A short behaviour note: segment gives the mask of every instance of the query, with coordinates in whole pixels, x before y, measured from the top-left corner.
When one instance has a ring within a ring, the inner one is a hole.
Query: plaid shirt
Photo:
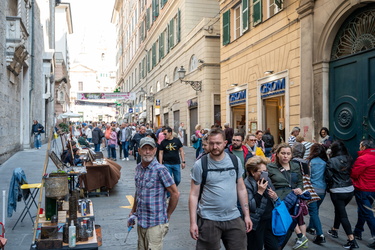
[[[167,215],[167,209],[166,198],[167,190],[165,188],[175,184],[173,179],[165,166],[161,164],[155,158],[147,167],[143,167],[140,162],[136,168],[135,182],[136,188],[136,193],[138,224],[143,228],[147,228],[166,223],[168,222]]]

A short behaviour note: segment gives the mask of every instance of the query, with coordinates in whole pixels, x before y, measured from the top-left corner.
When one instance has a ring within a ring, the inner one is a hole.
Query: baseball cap
[[[145,137],[141,139],[140,142],[140,148],[144,147],[142,146],[148,145],[153,146],[151,147],[156,148],[156,145],[155,140],[149,137]]]

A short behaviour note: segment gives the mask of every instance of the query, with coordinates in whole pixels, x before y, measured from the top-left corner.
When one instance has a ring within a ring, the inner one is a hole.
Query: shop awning
[[[139,119],[146,119],[147,115],[146,112],[142,112],[139,116]]]

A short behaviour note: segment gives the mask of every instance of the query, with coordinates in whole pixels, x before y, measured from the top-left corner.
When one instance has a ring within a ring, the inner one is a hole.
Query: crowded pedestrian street
[[[121,250],[126,249],[133,250],[137,249],[137,232],[136,227],[130,231],[127,241],[124,243],[127,232],[127,228],[126,224],[131,208],[131,202],[135,192],[134,179],[136,162],[132,156],[129,161],[116,161],[122,166],[121,173],[121,178],[118,183],[110,192],[108,197],[105,195],[89,196],[94,205],[95,219],[95,223],[101,226],[103,242],[101,250]],[[182,172],[182,179],[178,188],[181,194],[178,205],[171,218],[169,231],[164,241],[164,250],[194,250],[196,242],[190,237],[189,230],[189,220],[188,199],[191,179],[190,172],[195,160],[195,150],[191,147],[184,147],[186,163],[186,167]],[[41,150],[31,149],[18,152],[6,162],[0,166],[0,190],[6,190],[6,194],[8,194],[9,185],[13,169],[20,167],[24,170],[29,183],[35,183],[41,181],[46,154],[47,144],[43,144]],[[23,204],[19,203],[19,207],[12,217],[5,220],[6,238],[8,239],[7,250],[26,250],[30,249],[33,233],[33,227],[30,219],[26,217],[24,221],[20,223],[12,230],[12,228],[23,208]],[[314,236],[307,234],[309,240],[308,245],[308,249],[342,249],[341,243],[346,242],[346,236],[342,228],[338,231],[338,238],[333,238],[326,234],[333,224],[334,210],[328,193],[320,209],[320,217],[327,242],[323,245],[317,245],[312,243]],[[357,218],[357,205],[353,198],[346,208],[351,224],[355,225]],[[366,225],[365,230],[363,234],[362,239],[357,241],[361,249],[367,249],[366,245],[372,243],[371,235]],[[285,249],[291,249],[294,244],[294,237],[293,235]],[[48,171],[56,170],[56,166],[49,160]],[[32,215],[36,215],[36,209],[32,208]],[[304,219],[308,222],[309,216]]]

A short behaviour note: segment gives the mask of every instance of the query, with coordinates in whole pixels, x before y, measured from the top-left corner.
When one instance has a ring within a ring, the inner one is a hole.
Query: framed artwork
[[[49,156],[54,163],[56,165],[57,169],[62,170],[64,170],[64,167],[65,165],[55,153],[54,151],[49,151]]]
[[[255,121],[251,122],[250,123],[250,131],[252,134],[256,134],[255,133],[257,130],[257,122]]]

